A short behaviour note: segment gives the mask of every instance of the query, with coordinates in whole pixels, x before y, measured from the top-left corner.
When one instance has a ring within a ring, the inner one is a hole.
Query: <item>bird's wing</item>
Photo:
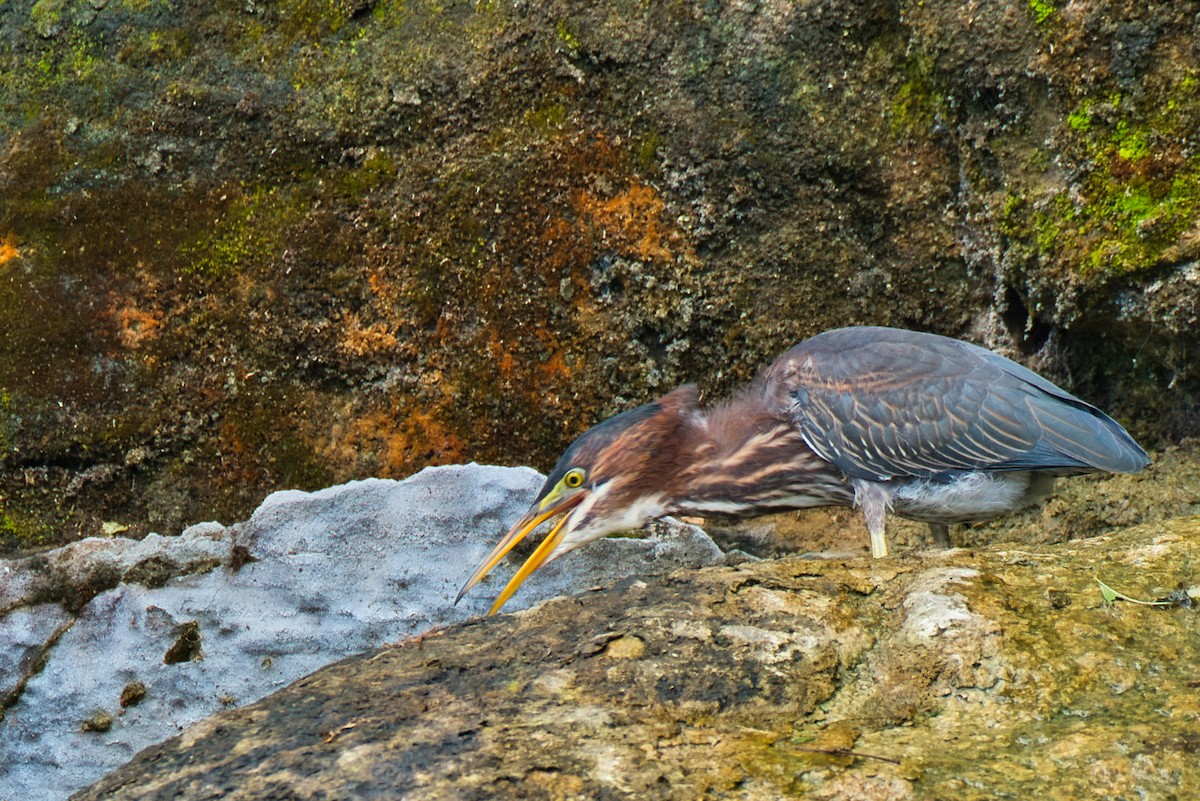
[[[810,448],[851,476],[879,480],[907,476],[927,477],[962,469],[1099,469],[1131,473],[1148,464],[1144,453],[1114,420],[1025,368],[983,348],[939,336],[890,329],[850,328],[821,334],[795,347],[769,368],[768,380]]]

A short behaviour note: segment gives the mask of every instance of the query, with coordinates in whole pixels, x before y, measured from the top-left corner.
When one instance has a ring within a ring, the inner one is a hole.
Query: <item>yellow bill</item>
[[[485,560],[466,582],[455,599],[455,604],[473,587],[480,581],[520,542],[543,523],[560,514],[564,516],[508,583],[489,611],[489,616],[498,611],[530,574],[543,564],[562,538],[562,531],[568,512],[580,503],[586,496],[587,492],[578,492],[556,503],[561,494],[556,491],[539,504],[530,509],[506,534],[494,548]]]

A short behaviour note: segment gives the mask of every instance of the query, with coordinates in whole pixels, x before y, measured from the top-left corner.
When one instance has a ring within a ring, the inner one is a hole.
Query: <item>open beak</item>
[[[584,489],[543,508],[539,504],[532,507],[504,536],[481,565],[463,586],[455,600],[456,605],[466,593],[489,573],[508,552],[545,521],[561,514],[562,517],[508,583],[488,611],[487,616],[495,614],[507,601],[527,578],[544,563],[560,542],[565,534],[564,528],[570,512],[590,494]]]

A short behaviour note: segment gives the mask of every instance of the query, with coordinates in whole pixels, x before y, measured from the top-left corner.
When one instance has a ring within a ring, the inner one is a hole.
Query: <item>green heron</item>
[[[612,533],[636,529],[663,515],[745,517],[820,506],[860,507],[866,519],[873,557],[886,557],[885,522],[887,513],[929,523],[937,545],[948,546],[948,524],[984,520],[1021,508],[1048,495],[1057,476],[1102,471],[1132,473],[1149,465],[1147,455],[1116,421],[1023,366],[979,346],[932,334],[877,327],[854,327],[825,332],[798,344],[765,369],[748,388],[710,409],[699,409],[697,389],[689,385],[596,425],[573,442],[558,461],[528,512],[514,525],[465,584],[458,599],[483,578],[515,545],[549,519],[562,516],[501,592],[488,614],[496,613],[534,570],[583,544]]]

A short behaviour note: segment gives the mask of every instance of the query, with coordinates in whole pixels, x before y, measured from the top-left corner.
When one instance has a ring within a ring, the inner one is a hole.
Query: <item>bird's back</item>
[[[904,477],[933,477],[963,470],[1020,470],[1137,472],[1149,463],[1145,453],[1121,426],[1104,413],[1009,359],[972,344],[931,334],[889,328],[855,327],[826,332],[808,339],[784,354],[764,372],[762,387],[800,429],[807,444],[820,456],[853,477],[876,480]]]

